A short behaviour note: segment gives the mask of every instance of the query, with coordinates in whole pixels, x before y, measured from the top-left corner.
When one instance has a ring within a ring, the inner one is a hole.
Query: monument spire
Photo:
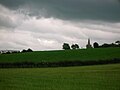
[[[88,45],[90,45],[90,39],[88,37]]]
[[[90,43],[90,38],[88,38],[88,45],[87,43],[86,48],[92,48],[92,45]]]

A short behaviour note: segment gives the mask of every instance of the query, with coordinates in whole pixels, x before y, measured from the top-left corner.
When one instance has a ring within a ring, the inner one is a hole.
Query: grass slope
[[[25,53],[11,54],[4,54],[0,55],[0,62],[22,62],[26,61],[31,62],[52,62],[56,61],[54,62],[61,61],[66,61],[81,60],[81,61],[84,60],[82,61],[89,60],[104,60],[109,59],[120,58],[120,48],[99,48],[97,49],[88,49],[72,50],[68,50],[52,51],[37,51],[29,53]]]
[[[58,68],[38,68],[26,69],[28,68],[20,69],[0,69],[0,90],[120,90],[120,64],[109,64],[111,65],[106,65],[90,66],[76,67]]]

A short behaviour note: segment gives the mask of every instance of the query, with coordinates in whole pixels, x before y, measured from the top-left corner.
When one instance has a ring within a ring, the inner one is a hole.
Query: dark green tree
[[[79,45],[77,44],[72,44],[71,47],[73,49],[79,49]]]
[[[116,41],[115,43],[119,45],[120,45],[120,41]]]
[[[98,48],[99,46],[100,45],[96,42],[93,44],[94,48]]]
[[[29,48],[27,51],[28,52],[33,52],[33,50]]]
[[[76,49],[79,49],[79,45],[77,44],[75,44]]]
[[[104,44],[100,46],[104,48],[110,47],[110,44],[104,43]]]
[[[69,44],[68,43],[64,43],[63,46],[64,51],[65,50],[69,50],[70,48]]]
[[[71,46],[72,49],[76,49],[76,47],[73,43]]]
[[[26,52],[28,52],[24,49],[20,52],[24,52],[22,53]]]

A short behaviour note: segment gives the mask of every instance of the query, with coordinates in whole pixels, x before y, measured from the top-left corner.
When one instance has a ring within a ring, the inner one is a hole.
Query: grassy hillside
[[[58,68],[38,68],[26,69],[28,68],[20,69],[0,69],[0,90],[120,90],[120,64],[109,64],[111,65],[106,65],[90,66],[76,67]]]
[[[96,49],[89,49],[73,50],[68,50],[52,51],[37,51],[28,53],[24,53],[10,54],[1,54],[0,57],[0,62],[21,62],[25,61],[34,62],[42,62],[40,61],[44,62],[42,61],[47,62],[52,62],[56,61],[54,62],[61,61],[71,61],[78,60],[82,61],[93,60],[104,60],[109,59],[120,58],[120,48],[100,48]]]

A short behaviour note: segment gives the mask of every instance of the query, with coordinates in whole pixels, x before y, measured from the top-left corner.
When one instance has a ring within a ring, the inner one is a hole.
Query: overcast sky
[[[120,0],[0,0],[0,50],[9,49],[20,50],[30,48],[34,50],[51,50],[62,49],[62,44],[65,42],[70,44],[70,45],[75,43],[79,44],[80,47],[85,47],[87,43],[87,39],[90,38],[91,40],[91,44],[95,42],[97,42],[100,44],[107,43],[111,43],[120,40]]]

